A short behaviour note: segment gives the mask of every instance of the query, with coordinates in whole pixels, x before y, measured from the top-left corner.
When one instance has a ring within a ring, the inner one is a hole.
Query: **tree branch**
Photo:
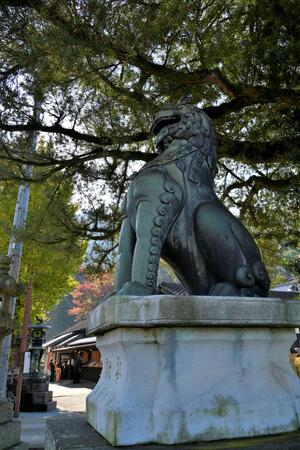
[[[300,159],[299,144],[300,146],[300,135],[294,138],[277,141],[262,142],[240,141],[230,140],[222,136],[217,137],[219,159],[225,157],[247,163],[255,163],[274,162],[287,161],[299,163]]]
[[[2,81],[6,79],[11,75],[16,74],[22,67],[21,65],[17,64],[13,66],[6,70],[4,70],[0,71],[0,78]]]
[[[111,81],[101,70],[96,68],[90,60],[88,60],[88,62],[91,67],[98,77],[102,79],[112,90],[120,95],[128,97],[139,103],[143,104],[144,108],[147,104],[153,111],[154,107],[154,104],[144,95],[142,93],[135,90],[126,89],[123,87],[118,86]]]
[[[33,9],[43,18],[49,21],[59,28],[63,28],[66,31],[74,38],[84,43],[96,53],[114,57],[120,61],[134,66],[149,74],[168,81],[172,81],[184,86],[202,84],[209,82],[217,86],[227,96],[242,99],[245,106],[253,104],[274,103],[285,105],[295,105],[299,103],[300,97],[300,93],[293,89],[270,88],[263,86],[253,86],[233,83],[221,72],[219,68],[201,68],[192,72],[188,72],[174,69],[165,65],[161,65],[153,62],[136,51],[126,49],[115,45],[111,39],[99,33],[93,33],[92,29],[83,23],[74,25],[74,22],[59,14],[59,3],[48,5],[43,1],[33,0],[12,0],[2,2],[10,6],[21,7],[29,7]]]
[[[0,130],[11,132],[31,132],[38,131],[50,133],[54,133],[62,135],[67,136],[75,140],[78,140],[95,144],[108,146],[116,144],[127,144],[132,143],[141,142],[149,138],[150,134],[146,132],[139,132],[133,135],[129,136],[116,136],[112,137],[106,136],[100,137],[93,135],[83,133],[79,132],[74,129],[66,128],[63,127],[59,124],[49,125],[51,126],[44,125],[38,122],[31,122],[24,124],[7,124],[0,121]]]
[[[49,174],[43,174],[35,180],[33,177],[33,181],[41,181],[59,171],[65,169],[78,168],[88,162],[102,158],[110,157],[124,161],[150,161],[157,156],[156,153],[148,153],[129,151],[102,149],[102,147],[98,147],[88,152],[65,159],[59,159],[57,158],[39,154],[25,154],[21,151],[11,150],[6,146],[2,146],[3,151],[1,155],[2,160],[11,161],[20,165],[30,165],[42,168],[52,167]],[[6,179],[19,179],[19,177],[2,167],[0,171],[0,179]],[[25,181],[30,181],[30,178],[26,179]]]
[[[219,159],[225,157],[249,163],[259,163],[272,161],[276,162],[283,161],[299,162],[300,158],[299,150],[300,142],[300,135],[294,138],[286,139],[283,141],[258,142],[229,140],[223,136],[218,136],[217,138]],[[29,132],[38,131],[63,135],[78,141],[86,142],[103,146],[109,146],[142,142],[148,140],[151,136],[150,132],[140,131],[133,135],[115,136],[97,136],[79,132],[74,129],[65,128],[58,124],[47,126],[37,122],[30,122],[26,124],[7,124],[0,121],[0,130],[11,132]],[[110,150],[106,151],[100,147],[89,152],[89,155],[95,155],[93,159],[110,156],[126,160],[139,160],[149,161],[155,156],[148,153],[138,152],[127,152]]]
[[[300,174],[295,175],[291,175],[290,177],[279,179],[274,179],[264,176],[260,176],[254,175],[250,176],[247,180],[239,181],[233,183],[229,186],[226,189],[223,193],[221,199],[223,200],[228,197],[231,191],[235,189],[240,189],[244,187],[251,187],[251,200],[253,195],[261,189],[266,188],[272,191],[277,192],[285,190],[297,185],[300,179]]]

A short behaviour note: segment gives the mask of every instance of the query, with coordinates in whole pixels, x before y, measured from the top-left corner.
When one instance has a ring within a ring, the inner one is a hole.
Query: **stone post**
[[[11,259],[3,254],[0,257],[0,296],[2,300],[1,302],[0,315],[0,345],[4,337],[12,333],[14,326],[14,321],[11,317],[10,312],[10,302],[11,298],[16,296],[19,292],[20,288],[15,279],[11,276],[9,274]],[[19,450],[28,448],[27,444],[20,443],[21,427],[20,421],[16,420],[12,420],[12,412],[9,404],[3,392],[0,398],[0,437],[1,435],[0,449],[13,448],[17,447]]]

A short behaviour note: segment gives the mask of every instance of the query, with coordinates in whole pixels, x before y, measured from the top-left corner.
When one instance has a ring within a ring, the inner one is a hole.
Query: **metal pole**
[[[19,188],[13,223],[13,228],[20,231],[25,225],[28,210],[30,187],[28,182],[24,182]],[[6,396],[6,388],[8,368],[9,356],[12,335],[10,334],[3,339],[0,351],[0,398]],[[18,283],[23,245],[21,241],[17,242],[13,234],[9,244],[8,254],[12,259],[10,274]],[[38,137],[38,133],[31,133],[29,136],[29,144],[28,153],[33,154],[36,150]],[[26,164],[23,168],[26,177],[29,178],[32,176],[32,166]],[[10,316],[14,318],[16,299],[15,297],[11,299],[10,306]],[[41,102],[36,102],[36,116],[39,121],[40,116]]]
[[[31,277],[28,283],[26,297],[24,313],[24,318],[21,341],[18,358],[18,366],[19,370],[16,389],[16,396],[14,413],[14,417],[19,417],[21,396],[23,379],[24,359],[24,354],[27,348],[27,341],[28,329],[30,317],[31,302],[32,292],[32,280]]]

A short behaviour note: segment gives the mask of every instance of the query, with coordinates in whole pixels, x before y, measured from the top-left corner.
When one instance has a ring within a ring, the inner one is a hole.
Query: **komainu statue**
[[[227,296],[268,296],[269,277],[255,242],[239,220],[230,213],[214,193],[214,177],[216,173],[216,144],[213,127],[209,118],[203,111],[189,103],[189,98],[185,97],[176,105],[167,105],[154,116],[152,131],[155,135],[158,156],[143,167],[132,182],[127,193],[122,210],[123,219],[119,247],[119,254],[116,281],[117,295],[142,295],[155,294],[159,261],[162,257],[173,269],[189,294]]]

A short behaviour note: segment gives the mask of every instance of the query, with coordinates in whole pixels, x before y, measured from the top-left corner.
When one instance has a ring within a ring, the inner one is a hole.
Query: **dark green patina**
[[[123,207],[123,218],[120,241],[116,285],[117,295],[138,295],[155,294],[158,268],[160,256],[171,265],[188,292],[195,295],[267,296],[269,287],[269,277],[261,258],[260,253],[252,237],[236,217],[232,215],[220,201],[214,191],[214,177],[217,171],[216,145],[213,127],[207,115],[197,107],[190,104],[189,98],[184,98],[176,105],[167,105],[155,115],[152,127],[159,155],[152,161],[144,166],[131,183]]]

